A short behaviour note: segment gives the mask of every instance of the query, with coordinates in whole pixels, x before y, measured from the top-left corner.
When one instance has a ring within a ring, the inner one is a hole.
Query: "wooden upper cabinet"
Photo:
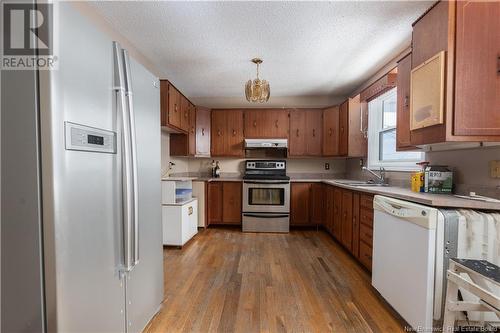
[[[288,136],[289,127],[288,110],[264,109],[254,109],[250,110],[248,109],[244,111],[244,132],[245,138],[287,138]]]
[[[243,122],[243,110],[232,110],[226,114],[226,119],[227,123],[225,141],[226,151],[225,156],[243,156],[243,143],[244,139],[243,130],[244,125]]]
[[[242,182],[223,182],[222,185],[222,223],[227,224],[241,224],[242,204]]]
[[[190,102],[182,95],[180,95],[180,108],[181,112],[180,117],[180,128],[184,131],[188,132],[189,130],[189,122]]]
[[[290,113],[290,123],[289,146],[289,156],[302,156],[306,154],[306,118],[305,111],[301,110],[291,110]]]
[[[454,135],[500,136],[500,2],[496,1],[488,2],[464,1],[456,1],[456,58],[455,86]]]
[[[348,99],[348,112],[347,110],[348,118],[348,123],[347,138],[348,146],[347,153],[348,157],[363,157],[367,156],[367,148],[368,144],[367,137],[367,132],[364,130],[367,129],[367,107],[366,103],[361,103],[360,98],[360,94],[356,96]],[[345,122],[345,118],[341,120]],[[362,106],[366,107],[363,110]]]
[[[189,103],[189,114],[188,120],[189,118],[188,140],[188,155],[192,156],[196,155],[196,107],[191,103]]]
[[[349,132],[348,134],[349,118],[349,101],[346,101],[340,105],[339,110],[339,156],[346,156],[348,153],[348,138]]]
[[[289,146],[289,156],[299,157],[322,156],[322,131],[323,127],[322,120],[322,110],[318,109],[296,109],[290,111],[290,123]]]
[[[306,135],[307,133],[306,142],[306,154],[309,156],[322,156],[322,142],[323,140],[322,135],[323,121],[322,110],[317,109],[315,110],[306,110]]]
[[[211,156],[224,156],[226,151],[224,142],[224,138],[226,130],[226,114],[224,111],[220,111],[212,110],[211,115]]]
[[[299,182],[297,183],[291,183],[290,200],[290,225],[306,225],[310,224],[311,202],[311,183]]]
[[[168,104],[166,112],[167,114],[167,123],[161,125],[168,126],[173,126],[180,129],[181,127],[181,122],[180,99],[180,94],[178,90],[172,85],[168,81],[162,80],[160,84],[166,86],[167,90],[167,96]]]
[[[202,107],[196,107],[196,156],[210,156],[210,138],[211,128],[210,109]]]
[[[335,156],[339,155],[339,106],[334,106],[323,110],[323,156]]]
[[[406,150],[412,147],[411,142],[410,119],[410,84],[411,62],[411,53],[398,62],[397,91],[397,115],[396,138],[396,146],[398,150]]]
[[[451,2],[445,1],[440,1],[415,23],[413,27],[411,62],[411,68],[414,69],[441,51],[448,51],[448,40],[449,28],[448,24],[449,6]],[[412,131],[411,138],[411,144],[416,145],[446,142],[446,124],[441,124]],[[447,107],[445,102],[445,114],[447,111]],[[449,51],[447,53],[449,58]]]
[[[211,119],[211,156],[234,156],[239,157],[244,155],[243,150],[243,110],[238,110],[229,109],[225,110],[212,110]]]

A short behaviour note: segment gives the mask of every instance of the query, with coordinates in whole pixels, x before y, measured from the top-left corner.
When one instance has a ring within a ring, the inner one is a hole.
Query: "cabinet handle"
[[[344,132],[344,127],[341,127],[341,132]]]
[[[329,131],[329,136],[332,136],[333,132],[332,128],[330,128]]]
[[[217,132],[218,137],[219,136],[221,136],[221,132],[219,129]]]
[[[236,130],[233,129],[233,133],[232,131],[234,137],[236,134]]]
[[[253,127],[256,127],[257,126],[257,122],[255,120],[253,123]]]
[[[313,138],[314,137],[316,136],[315,129],[313,129],[312,134]]]
[[[191,128],[191,133],[194,133],[195,131],[194,127]]]
[[[174,112],[177,112],[178,109],[177,104],[174,104]]]
[[[205,130],[203,127],[201,130],[202,136],[206,135],[205,134]]]
[[[188,113],[186,111],[184,114],[185,119],[186,118],[188,117]]]
[[[296,129],[296,136],[299,137],[299,129]]]
[[[279,127],[278,124],[278,120],[276,120],[275,123],[275,127],[278,128]]]
[[[500,55],[498,55],[497,60],[497,74],[499,74],[500,76]]]

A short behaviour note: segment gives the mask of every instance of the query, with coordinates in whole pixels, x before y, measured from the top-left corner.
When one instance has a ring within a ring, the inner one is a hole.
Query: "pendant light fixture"
[[[256,64],[257,68],[256,74],[256,79],[252,80],[248,80],[245,87],[245,93],[247,101],[252,102],[258,102],[262,103],[268,101],[270,96],[270,87],[268,81],[259,79],[259,66],[263,61],[259,58],[255,58],[250,61]]]

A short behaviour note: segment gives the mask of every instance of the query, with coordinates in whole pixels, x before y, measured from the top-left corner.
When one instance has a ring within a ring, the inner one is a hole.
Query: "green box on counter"
[[[448,194],[452,193],[453,187],[453,172],[446,166],[436,166],[428,166],[425,168],[424,185],[425,192],[429,193],[442,194]]]

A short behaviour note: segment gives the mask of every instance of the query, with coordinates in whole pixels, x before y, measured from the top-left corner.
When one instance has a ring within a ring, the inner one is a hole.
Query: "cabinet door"
[[[222,223],[222,215],[223,209],[222,202],[223,204],[222,187],[222,182],[209,182],[207,185],[207,203],[211,203],[207,205],[207,225]]]
[[[334,191],[334,206],[333,233],[335,238],[339,241],[341,241],[342,235],[342,201],[343,197],[342,194],[342,190],[339,188],[335,188]]]
[[[367,137],[363,131],[366,125],[365,120],[365,114],[362,109],[362,105],[367,103],[361,103],[360,98],[360,94],[348,100],[348,128],[347,132],[348,140],[347,148],[348,152],[347,155],[350,157],[363,157],[367,156]]]
[[[335,106],[325,109],[323,112],[323,156],[335,156],[339,155],[339,106]]]
[[[169,122],[169,96],[168,85],[169,87],[168,81],[164,80],[160,80],[160,116],[161,126],[168,126]]]
[[[189,103],[189,121],[188,142],[188,155],[193,156],[196,154],[196,108],[193,104]]]
[[[360,194],[355,192],[353,193],[352,208],[352,244],[351,253],[352,253],[354,257],[358,258],[359,256],[359,234],[360,226],[359,221],[360,199]]]
[[[211,113],[211,156],[224,156],[225,152],[225,148],[224,139],[226,127],[226,122],[225,111],[213,110]]]
[[[346,101],[340,105],[339,112],[339,156],[346,156],[348,153],[348,114],[349,110],[348,107],[349,103],[350,102]]]
[[[334,216],[334,187],[330,185],[325,185],[325,226],[328,232],[332,235],[333,235]]]
[[[196,107],[196,155],[206,156],[210,156],[210,134],[211,130],[210,121],[210,109],[202,107]]]
[[[342,190],[342,215],[341,236],[341,240],[343,245],[350,251],[352,251],[352,236],[353,232],[352,221],[352,208],[353,206],[352,201],[353,199],[352,192],[347,190]]]
[[[325,186],[321,183],[311,183],[311,223],[318,225],[324,225],[325,217]]]
[[[181,124],[181,113],[180,98],[180,94],[176,88],[170,84],[168,86],[168,123],[173,126],[178,127],[176,128],[182,129]]]
[[[455,82],[454,135],[489,135],[496,136],[500,135],[500,2],[496,1],[489,2],[463,1],[457,1],[456,28],[456,61]]]
[[[306,116],[306,130],[307,134],[306,143],[306,152],[308,156],[322,156],[322,126],[323,128],[322,119],[322,110],[305,110]]]
[[[245,110],[244,113],[245,122],[244,120],[245,138],[288,138],[288,127],[289,123],[287,110],[265,109],[254,109],[252,110]]]
[[[304,110],[291,110],[290,113],[290,123],[289,146],[289,156],[302,156],[306,155],[306,116]]]
[[[397,150],[403,150],[408,149],[411,145],[410,116],[409,104],[410,96],[410,86],[411,64],[411,54],[405,57],[398,63],[397,86],[397,117],[396,136]]]
[[[311,183],[291,183],[291,194],[290,225],[306,225],[310,224],[310,210],[311,202],[310,197]]]
[[[189,131],[189,121],[190,103],[183,95],[179,93],[181,113],[180,126],[181,129],[187,132]]]
[[[223,182],[222,185],[223,210],[222,217],[222,222],[225,224],[241,224],[242,204],[242,182]]]
[[[244,126],[243,121],[243,110],[228,110],[224,111],[226,120],[226,129],[225,131],[226,135],[224,141],[225,149],[224,156],[243,156],[243,140],[244,142],[243,130]]]

